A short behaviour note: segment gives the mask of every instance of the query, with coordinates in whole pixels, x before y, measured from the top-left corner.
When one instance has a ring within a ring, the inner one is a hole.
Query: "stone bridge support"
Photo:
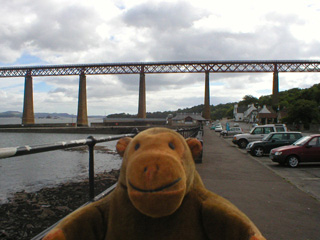
[[[142,68],[140,74],[139,92],[139,100],[138,109],[138,113],[137,117],[140,118],[146,118],[146,92],[145,79],[145,75],[143,67]]]
[[[279,78],[278,73],[277,64],[274,65],[273,81],[273,85],[272,100],[272,106],[277,108],[279,103]]]
[[[210,97],[209,80],[209,71],[206,71],[205,74],[205,90],[204,105],[203,118],[207,119],[205,120],[209,120],[211,119],[210,114]]]
[[[31,75],[29,74],[28,73],[25,77],[24,99],[23,112],[22,121],[22,125],[26,125],[33,124],[35,123],[34,116],[33,97],[33,80]]]
[[[78,105],[77,124],[77,126],[88,126],[87,106],[86,84],[86,75],[83,73],[81,73],[79,77],[79,86]]]

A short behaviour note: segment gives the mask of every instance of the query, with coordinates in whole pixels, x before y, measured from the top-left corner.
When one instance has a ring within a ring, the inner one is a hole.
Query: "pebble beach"
[[[61,219],[87,202],[89,198],[89,183],[87,179],[80,182],[70,182],[59,185],[56,187],[44,188],[36,192],[29,192],[23,191],[15,193],[9,200],[7,203],[0,205],[0,240],[29,240]],[[119,170],[113,170],[109,172],[100,173],[95,175],[95,193],[97,195],[116,183],[119,175]]]

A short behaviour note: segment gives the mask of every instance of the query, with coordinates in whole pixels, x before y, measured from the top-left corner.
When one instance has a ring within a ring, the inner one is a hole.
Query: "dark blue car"
[[[260,141],[255,141],[248,144],[246,148],[247,152],[254,156],[260,157],[266,154],[270,154],[271,149],[287,145],[291,145],[299,139],[303,137],[301,133],[302,132],[272,132],[265,137]]]

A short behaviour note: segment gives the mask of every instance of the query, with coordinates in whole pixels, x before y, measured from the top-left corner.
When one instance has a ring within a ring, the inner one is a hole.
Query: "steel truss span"
[[[219,73],[226,72],[303,72],[320,72],[320,61],[292,61],[208,61],[164,62],[149,62],[127,63],[112,63],[90,64],[66,65],[21,66],[11,67],[0,67],[0,77],[13,77],[36,76],[53,76],[74,75],[78,75],[82,74],[89,75],[118,74],[133,74],[146,73],[150,74],[157,73],[194,73],[215,72]]]

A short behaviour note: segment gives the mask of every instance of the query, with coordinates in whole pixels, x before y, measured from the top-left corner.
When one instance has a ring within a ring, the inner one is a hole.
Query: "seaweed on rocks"
[[[27,192],[23,191],[15,193],[13,197],[9,199],[8,203],[0,205],[0,239],[6,240],[29,239],[35,236],[61,219],[84,204],[89,200],[89,183],[87,179],[80,182],[70,182],[62,184],[56,187],[44,188],[36,192]],[[100,174],[96,174],[95,179],[95,193],[97,194],[105,190],[109,187],[116,183],[119,175],[119,170],[113,170],[110,172],[105,172]]]

